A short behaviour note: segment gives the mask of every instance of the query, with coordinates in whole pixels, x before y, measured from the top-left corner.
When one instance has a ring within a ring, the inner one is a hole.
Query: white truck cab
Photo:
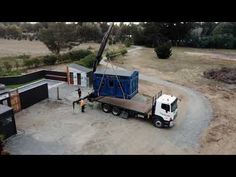
[[[178,99],[174,96],[164,94],[162,95],[161,95],[157,98],[156,99],[154,107],[153,116],[153,122],[156,127],[164,127],[166,126],[171,127],[174,125],[174,121],[177,115],[178,108],[177,107],[177,101]]]

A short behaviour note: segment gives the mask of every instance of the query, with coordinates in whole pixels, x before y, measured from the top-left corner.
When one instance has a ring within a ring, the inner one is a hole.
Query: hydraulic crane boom
[[[108,30],[104,36],[101,43],[100,47],[97,54],[96,59],[93,64],[93,74],[96,70],[98,65],[102,58],[102,55],[103,53],[108,40],[113,27],[114,23],[111,23],[111,24]],[[88,95],[83,98],[81,98],[75,101],[73,101],[73,110],[75,106],[75,104],[79,104],[80,100],[83,99],[88,99],[94,97],[94,94],[92,93]]]
[[[114,23],[112,23],[109,28],[105,35],[104,36],[100,46],[99,50],[97,54],[96,59],[93,64],[93,74],[96,70],[98,65],[102,58],[102,55],[104,51],[106,45],[111,32],[113,27]]]

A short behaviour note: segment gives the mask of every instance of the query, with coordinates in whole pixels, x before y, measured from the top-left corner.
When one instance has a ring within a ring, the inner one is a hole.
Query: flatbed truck
[[[178,108],[177,107],[177,100],[179,100],[175,97],[170,95],[162,94],[162,92],[159,92],[157,96],[154,96],[150,102],[145,103],[141,103],[137,101],[117,98],[105,96],[100,96],[96,97],[88,96],[88,100],[92,102],[96,102],[100,103],[102,108],[103,112],[107,113],[111,113],[115,116],[119,116],[126,119],[127,118],[132,117],[146,119],[151,120],[154,126],[159,128],[168,127],[172,127],[174,126],[177,115]]]

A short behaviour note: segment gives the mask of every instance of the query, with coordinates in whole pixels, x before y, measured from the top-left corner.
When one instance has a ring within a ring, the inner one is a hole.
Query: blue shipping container
[[[96,69],[98,70],[94,73],[93,80],[93,86],[95,93],[96,96],[108,96],[120,98],[124,98],[123,93],[124,92],[125,99],[130,99],[138,93],[138,80],[139,72],[137,71],[132,71],[116,70],[114,71],[110,69],[107,69],[103,78],[104,68],[101,69]],[[122,92],[121,86],[123,88],[123,92]],[[118,76],[119,82],[117,79]]]

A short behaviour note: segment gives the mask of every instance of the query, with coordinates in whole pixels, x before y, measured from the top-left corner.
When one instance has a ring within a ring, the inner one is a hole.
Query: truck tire
[[[153,121],[153,125],[158,128],[163,128],[163,123],[160,119],[156,118],[154,118]]]
[[[121,112],[121,110],[117,107],[113,107],[112,110],[112,114],[115,116],[119,116]]]
[[[102,104],[102,108],[103,112],[108,113],[111,111],[111,106],[107,104]]]

